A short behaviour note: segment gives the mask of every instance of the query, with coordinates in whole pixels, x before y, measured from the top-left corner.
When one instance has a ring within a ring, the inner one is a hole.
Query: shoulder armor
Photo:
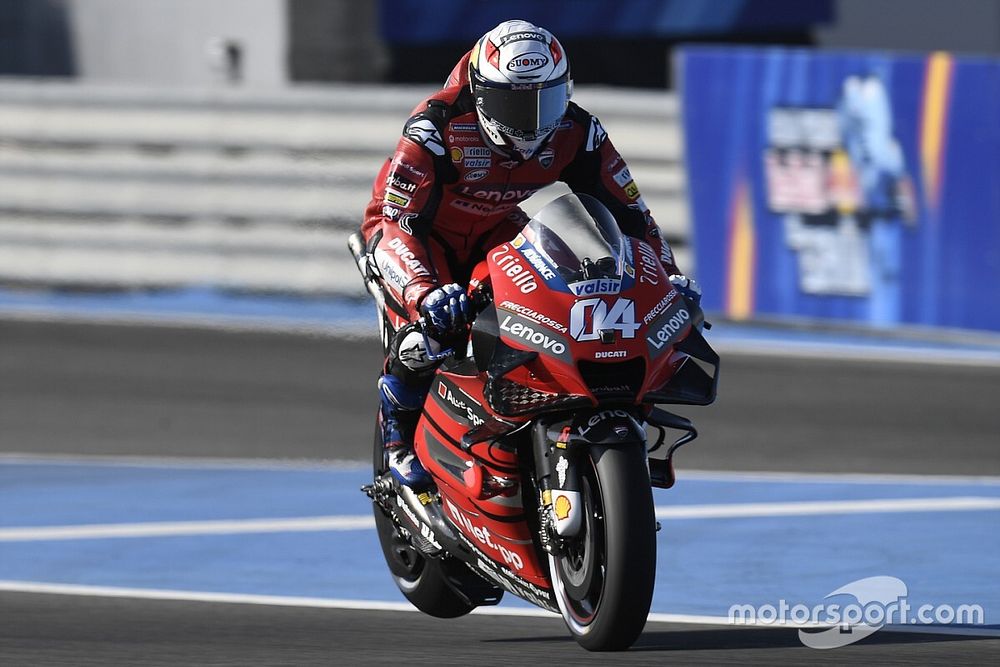
[[[442,138],[444,130],[451,118],[466,111],[466,107],[470,106],[471,100],[467,90],[463,88],[457,95],[453,93],[453,100],[433,98],[427,100],[423,109],[418,109],[408,120],[404,126],[403,135],[423,146],[436,157],[444,157],[446,148]]]
[[[434,115],[426,112],[421,112],[409,118],[403,128],[403,135],[425,148],[435,156],[440,157],[445,156],[445,147],[440,128],[435,122]]]

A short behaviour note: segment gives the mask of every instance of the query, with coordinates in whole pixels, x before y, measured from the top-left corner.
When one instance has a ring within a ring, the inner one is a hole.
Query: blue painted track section
[[[732,604],[819,604],[828,593],[854,580],[879,575],[898,577],[908,585],[911,604],[981,604],[988,624],[1000,623],[1000,590],[994,585],[1000,564],[1000,510],[957,510],[804,516],[664,520],[658,539],[658,570],[653,612],[725,616]],[[374,529],[336,531],[60,540],[0,541],[0,580],[383,601],[401,601],[382,561]],[[369,501],[358,489],[367,479],[363,467],[256,467],[91,463],[9,459],[0,462],[0,529],[118,523],[370,515]],[[976,497],[1000,498],[1000,480],[901,481],[839,481],[834,478],[749,478],[684,474],[674,489],[655,492],[657,506],[806,501]],[[528,606],[509,597],[503,604]]]

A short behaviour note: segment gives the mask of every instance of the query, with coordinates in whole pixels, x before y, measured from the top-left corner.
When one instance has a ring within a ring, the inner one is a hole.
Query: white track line
[[[707,505],[681,505],[656,508],[656,517],[663,519],[754,518],[780,516],[836,515],[874,513],[921,512],[987,510],[1000,510],[1000,498],[982,497],[947,497],[943,498],[921,498],[835,501],[808,501],[761,503],[742,503]]]
[[[274,459],[191,457],[161,457],[157,456],[42,454],[11,452],[0,454],[0,465],[39,465],[165,468],[208,470],[222,469],[288,471],[370,470],[372,464],[354,460],[336,459]]]
[[[144,311],[113,310],[103,311],[91,309],[27,304],[21,305],[8,304],[0,306],[0,319],[31,322],[80,324],[97,326],[106,325],[138,327],[155,327],[220,331],[239,334],[248,333],[267,333],[301,335],[313,337],[359,339],[378,339],[374,310],[370,322],[333,322],[322,319],[299,319],[282,317],[202,314],[165,311],[150,312]]]
[[[324,516],[291,518],[102,524],[14,527],[0,528],[0,542],[15,542],[96,539],[248,534],[290,532],[316,532],[366,530],[374,527],[374,519],[368,515]],[[788,516],[835,515],[878,513],[964,511],[1000,510],[1000,498],[982,497],[947,497],[943,498],[928,498],[760,503],[744,503],[666,506],[655,507],[656,517],[665,520],[750,518]]]
[[[0,529],[0,542],[15,542],[61,540],[155,537],[176,536],[249,534],[258,533],[337,531],[361,530],[374,528],[374,518],[369,515],[359,516],[327,516],[292,518],[167,522],[77,525],[38,527],[17,527]]]
[[[909,345],[904,346],[857,343],[816,342],[808,341],[725,338],[720,336],[718,340],[709,341],[721,355],[755,356],[860,362],[979,367],[1000,368],[1000,351],[991,346],[985,349],[975,348]]]
[[[978,475],[958,475],[879,473],[838,473],[771,471],[731,471],[690,469],[678,471],[678,483],[688,479],[697,480],[733,482],[770,482],[816,484],[834,484],[959,485],[969,484],[982,485],[1000,485],[1000,476]]]
[[[148,589],[51,583],[27,581],[0,580],[0,592],[65,595],[232,604],[239,604],[367,611],[418,612],[410,603],[309,597],[225,593],[160,589]],[[795,625],[736,623],[723,616],[664,613],[649,613],[648,622],[661,623],[711,625],[715,626],[780,628],[814,627],[813,624]],[[937,634],[1000,637],[1000,630],[985,627],[911,626],[887,626],[884,630]],[[559,615],[537,608],[511,607],[478,607],[472,613],[477,615],[557,619]]]

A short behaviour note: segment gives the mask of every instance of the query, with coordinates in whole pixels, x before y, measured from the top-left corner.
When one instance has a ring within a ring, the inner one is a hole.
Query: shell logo
[[[464,155],[462,148],[457,146],[450,149],[450,155],[453,162],[459,162],[463,159]]]
[[[555,515],[558,520],[564,520],[568,518],[572,507],[569,498],[564,495],[560,495],[555,498],[554,509]]]

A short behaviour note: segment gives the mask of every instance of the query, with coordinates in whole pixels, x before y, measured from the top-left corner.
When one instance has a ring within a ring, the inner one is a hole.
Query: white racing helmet
[[[503,154],[523,160],[531,158],[545,143],[563,118],[572,90],[568,61],[560,43],[549,31],[522,20],[512,20],[501,23],[478,41],[471,54],[469,70],[470,85],[483,134]]]

